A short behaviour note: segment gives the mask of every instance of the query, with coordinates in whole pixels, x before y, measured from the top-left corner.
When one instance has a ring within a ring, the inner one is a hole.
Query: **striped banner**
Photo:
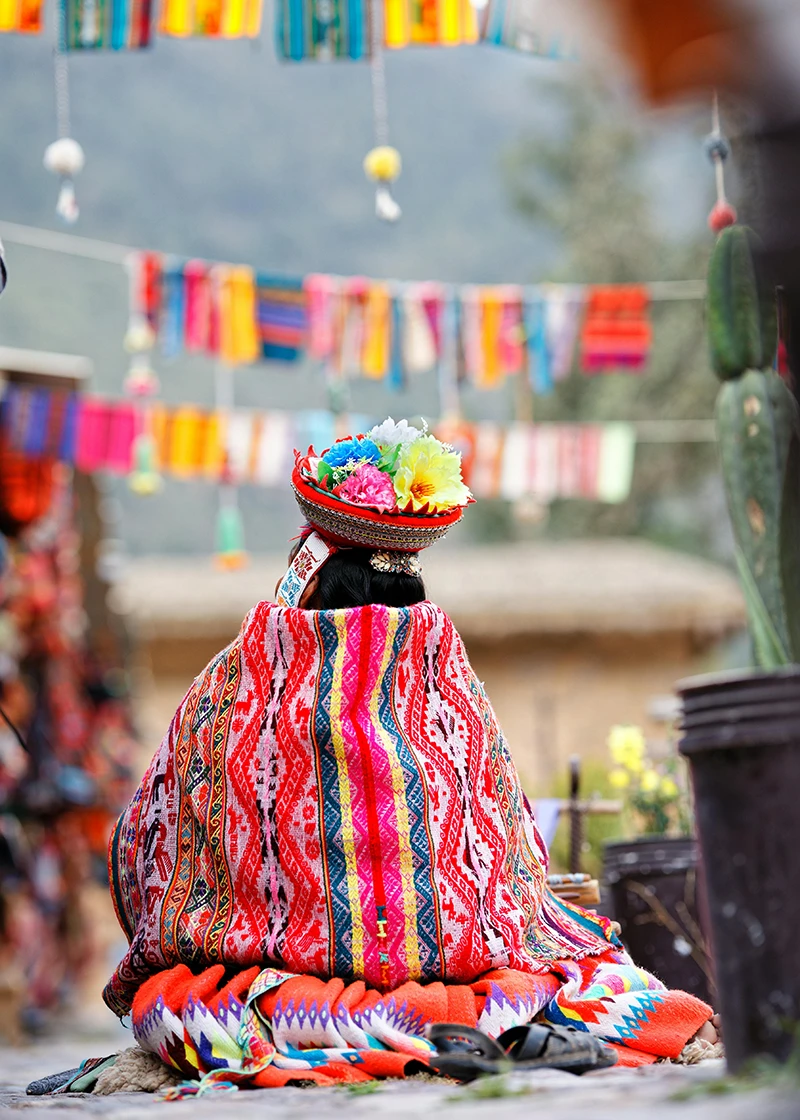
[[[58,0],[60,24],[60,50],[67,51],[104,49],[119,50],[136,50],[151,46],[153,31],[153,0]]]
[[[159,34],[175,37],[189,37],[233,39],[240,38],[257,38],[260,34],[263,0],[162,0],[159,24]]]

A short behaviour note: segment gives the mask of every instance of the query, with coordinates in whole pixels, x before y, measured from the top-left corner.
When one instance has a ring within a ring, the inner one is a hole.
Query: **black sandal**
[[[453,1024],[433,1024],[428,1036],[438,1052],[430,1060],[430,1067],[445,1075],[460,1081],[470,1081],[480,1076],[506,1072],[511,1069],[528,1070],[547,1068],[579,1074],[615,1065],[616,1053],[590,1034],[572,1027],[542,1023],[530,1023],[507,1030],[495,1041],[478,1030]]]

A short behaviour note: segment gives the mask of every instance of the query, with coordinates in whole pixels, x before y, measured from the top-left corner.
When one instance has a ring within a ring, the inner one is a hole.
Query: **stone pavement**
[[[533,1117],[555,1117],[559,1120],[800,1120],[800,1089],[766,1088],[719,1093],[725,1073],[723,1061],[713,1061],[692,1068],[662,1065],[639,1070],[612,1069],[580,1077],[554,1071],[510,1075],[497,1086],[495,1078],[470,1087],[435,1080],[383,1083],[370,1092],[339,1088],[297,1088],[233,1093],[182,1102],[162,1102],[147,1094],[119,1094],[108,1097],[73,1095],[50,1097],[26,1097],[24,1089],[30,1080],[77,1065],[85,1056],[110,1053],[129,1044],[130,1035],[108,1029],[73,1033],[73,1037],[48,1040],[20,1049],[3,1048],[0,1064],[0,1116],[39,1112],[69,1120],[84,1116],[109,1117],[115,1120],[166,1120],[200,1116],[213,1120],[248,1120],[268,1114],[271,1120],[384,1120],[404,1120],[434,1116],[447,1120],[528,1120]]]

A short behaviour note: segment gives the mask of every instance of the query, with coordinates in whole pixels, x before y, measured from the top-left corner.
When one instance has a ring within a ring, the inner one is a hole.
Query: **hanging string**
[[[383,0],[371,0],[368,10],[370,34],[370,69],[375,147],[369,152],[364,161],[364,169],[367,177],[376,182],[376,214],[379,219],[389,222],[396,222],[401,216],[401,209],[392,194],[391,185],[401,174],[402,162],[399,153],[389,143],[388,101],[384,49]]]
[[[79,218],[79,209],[75,195],[74,178],[84,168],[85,158],[82,148],[71,136],[71,126],[68,61],[66,47],[65,4],[57,3],[58,14],[56,34],[57,38],[54,50],[54,77],[57,139],[49,145],[44,154],[44,165],[47,170],[59,176],[60,187],[56,208],[57,215],[68,224],[73,224]]]
[[[734,224],[737,219],[736,209],[727,201],[725,189],[724,164],[730,153],[730,147],[726,138],[722,133],[718,95],[714,90],[712,101],[712,129],[705,142],[706,152],[714,168],[717,200],[709,215],[708,223],[713,232],[718,234],[726,227]]]

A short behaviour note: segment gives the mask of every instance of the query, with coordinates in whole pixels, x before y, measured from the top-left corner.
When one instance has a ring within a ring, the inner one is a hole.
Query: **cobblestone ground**
[[[529,1120],[533,1117],[555,1117],[559,1120],[800,1120],[800,1090],[771,1087],[722,1093],[725,1063],[717,1060],[690,1068],[662,1065],[634,1071],[612,1069],[580,1077],[553,1071],[510,1075],[498,1085],[484,1081],[475,1089],[432,1080],[380,1084],[371,1092],[321,1088],[290,1089],[235,1093],[177,1103],[160,1101],[148,1094],[118,1094],[108,1097],[85,1095],[27,1097],[24,1088],[30,1080],[77,1065],[85,1056],[110,1053],[131,1043],[127,1034],[94,1031],[46,1041],[21,1049],[3,1048],[0,1063],[0,1115],[10,1115],[25,1111],[71,1116],[106,1116],[121,1120],[202,1117],[212,1120],[246,1120],[267,1115],[273,1120],[317,1120],[321,1117],[362,1120],[378,1117],[394,1120],[436,1116],[446,1120]]]

